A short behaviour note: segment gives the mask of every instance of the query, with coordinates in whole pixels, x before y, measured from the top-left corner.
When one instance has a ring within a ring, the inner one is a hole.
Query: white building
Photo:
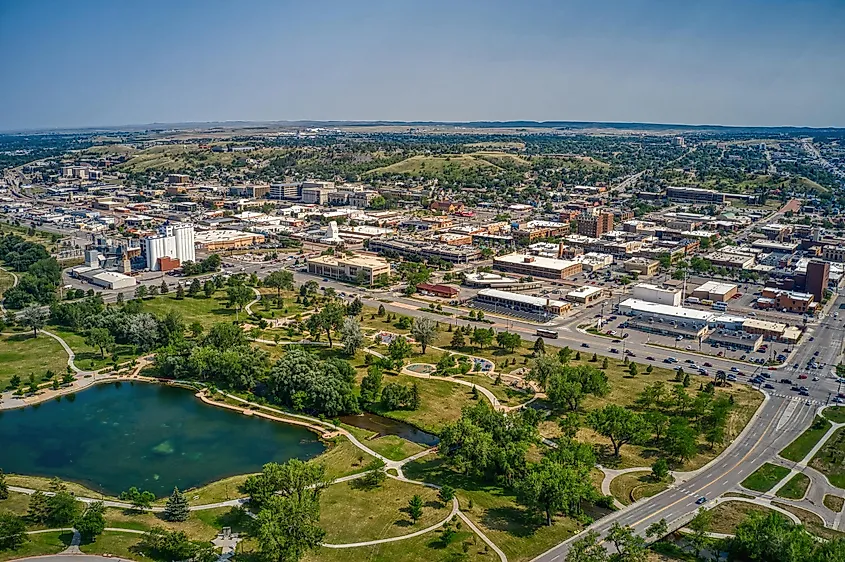
[[[681,303],[681,291],[664,289],[652,284],[641,283],[633,286],[633,298],[643,301],[670,306],[678,307]]]
[[[146,258],[147,268],[152,271],[156,271],[160,269],[159,259],[166,258],[177,260],[182,264],[188,261],[196,261],[195,250],[195,235],[193,226],[189,224],[181,224],[177,225],[164,227],[158,235],[144,239],[144,251]]]
[[[172,227],[172,232],[175,239],[176,258],[183,264],[189,261],[193,262],[196,261],[195,246],[195,235],[193,226],[188,224],[180,224]]]

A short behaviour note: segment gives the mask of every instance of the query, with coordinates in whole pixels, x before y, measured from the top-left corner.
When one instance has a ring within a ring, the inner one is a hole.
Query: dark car
[[[766,383],[763,387],[763,388],[770,389],[774,389],[774,386],[772,384]]]
[[[707,502],[707,498],[703,496],[696,500],[696,505],[701,505]]]
[[[654,361],[656,359],[652,356],[647,356],[646,359],[650,361]]]
[[[619,353],[618,349],[616,348],[610,348],[609,352],[610,351],[612,353]]]
[[[709,362],[704,362],[703,365],[705,367],[712,367],[713,365]]]
[[[779,382],[783,384],[792,384],[792,382],[791,380],[786,378],[782,378]]]
[[[585,343],[582,343],[581,346],[583,348],[589,348],[589,344]]]

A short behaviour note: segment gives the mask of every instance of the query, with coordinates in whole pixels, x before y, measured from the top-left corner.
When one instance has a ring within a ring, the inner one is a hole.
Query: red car
[[[808,375],[806,374],[800,374],[798,378],[803,380],[808,378]]]
[[[704,362],[703,365],[705,367],[713,367],[713,365],[709,362]]]

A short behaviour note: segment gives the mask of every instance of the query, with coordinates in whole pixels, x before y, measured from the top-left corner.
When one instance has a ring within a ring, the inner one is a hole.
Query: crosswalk
[[[827,402],[807,397],[799,396],[792,394],[788,394],[779,392],[775,392],[770,394],[771,396],[776,397],[784,398],[793,401],[804,403],[808,405],[817,406],[825,405]]]

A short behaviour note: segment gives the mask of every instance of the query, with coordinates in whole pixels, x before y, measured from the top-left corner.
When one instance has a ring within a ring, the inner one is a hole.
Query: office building
[[[350,256],[326,255],[308,259],[308,273],[342,281],[370,285],[380,281],[387,281],[390,273],[390,265],[385,259],[375,256],[356,255]]]
[[[590,304],[600,299],[603,295],[603,291],[601,288],[592,286],[583,286],[566,294],[565,299],[568,301],[583,304]]]
[[[271,183],[268,196],[273,199],[300,200],[302,195],[302,183],[296,182],[290,183]]]
[[[600,238],[602,234],[613,230],[614,222],[614,215],[611,213],[600,213],[595,215],[582,215],[577,218],[575,222],[576,230],[576,234],[595,238]]]
[[[571,305],[565,301],[555,300],[544,297],[538,297],[494,289],[481,289],[476,296],[475,300],[486,305],[487,309],[506,315],[510,311],[534,314],[541,316],[558,315],[562,312],[570,309]]]
[[[826,288],[827,290],[830,274],[830,264],[826,262],[814,260],[807,264],[805,287],[806,292],[812,294],[816,302],[822,302]]]
[[[696,297],[703,300],[711,300],[715,302],[727,302],[733,298],[738,292],[738,288],[735,284],[712,281],[708,281],[694,290],[692,296]]]
[[[520,275],[556,279],[562,279],[576,275],[582,272],[582,264],[575,261],[558,259],[514,253],[508,255],[495,257],[493,265],[494,269]]]
[[[681,202],[706,204],[710,203],[720,204],[725,202],[725,194],[717,191],[705,189],[688,187],[667,187],[666,194],[667,198],[673,202]]]
[[[634,299],[654,303],[677,307],[681,305],[682,296],[681,291],[661,288],[652,284],[641,283],[634,285],[632,294]]]

